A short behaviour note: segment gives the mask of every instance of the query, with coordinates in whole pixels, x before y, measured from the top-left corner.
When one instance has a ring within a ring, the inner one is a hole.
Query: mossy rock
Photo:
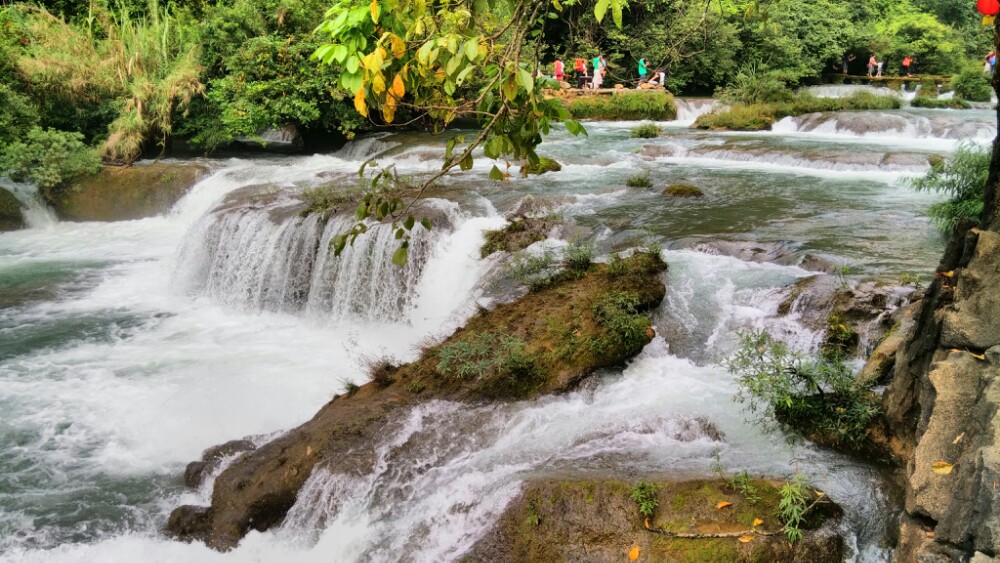
[[[504,251],[513,253],[528,247],[534,243],[545,239],[553,225],[552,221],[546,218],[538,218],[521,216],[513,218],[509,224],[502,229],[486,231],[484,235],[486,240],[481,248],[481,257],[485,258],[494,253]]]
[[[21,204],[13,194],[4,189],[0,188],[0,232],[16,230],[24,228],[24,222],[21,210]]]
[[[703,191],[696,186],[688,184],[675,184],[667,187],[663,190],[662,194],[666,196],[685,198],[699,198],[705,195]]]
[[[640,561],[683,561],[728,562],[789,561],[817,563],[839,563],[845,556],[845,543],[835,530],[835,522],[843,513],[830,499],[823,499],[814,506],[801,527],[805,535],[799,543],[791,544],[782,532],[782,525],[774,515],[780,501],[779,482],[760,479],[750,480],[758,498],[751,502],[722,479],[654,483],[657,506],[648,518],[640,514],[636,502],[631,498],[632,484],[616,480],[544,480],[529,482],[520,496],[508,506],[493,529],[473,547],[465,561],[513,562],[518,561],[627,561],[629,551],[638,546]],[[730,503],[718,509],[720,501]]]
[[[191,189],[209,171],[205,167],[193,164],[156,162],[125,167],[105,166],[95,175],[74,180],[66,185],[47,191],[44,195],[61,219],[71,221],[116,221],[140,219],[165,213]]]
[[[533,165],[534,164],[527,163],[524,165],[524,169],[527,174],[532,174],[539,175],[548,172],[556,172],[561,171],[562,167],[560,163],[552,159],[544,157],[540,157],[538,163]]]
[[[482,311],[441,343],[425,348],[418,360],[394,369],[390,380],[369,382],[331,400],[311,420],[238,459],[216,478],[210,510],[189,506],[176,508],[166,531],[184,540],[200,540],[217,549],[233,548],[251,529],[263,531],[279,524],[296,501],[299,491],[317,466],[339,474],[368,474],[376,461],[372,445],[383,438],[387,422],[406,410],[432,400],[468,401],[529,399],[574,389],[588,375],[601,368],[620,365],[639,352],[655,335],[648,312],[660,304],[665,294],[661,273],[667,267],[658,254],[638,253],[623,259],[614,268],[605,264],[588,264],[586,268],[568,269],[545,286],[513,302]],[[469,369],[450,369],[450,365],[464,361]]]

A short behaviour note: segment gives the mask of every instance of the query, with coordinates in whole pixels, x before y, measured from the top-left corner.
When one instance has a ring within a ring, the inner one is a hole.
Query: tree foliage
[[[930,205],[928,212],[932,220],[944,234],[949,234],[964,220],[978,221],[983,211],[984,201],[984,192],[989,172],[992,150],[968,142],[959,146],[952,157],[946,161],[935,162],[925,176],[911,180],[911,184],[917,191],[933,191],[948,195],[948,200]]]

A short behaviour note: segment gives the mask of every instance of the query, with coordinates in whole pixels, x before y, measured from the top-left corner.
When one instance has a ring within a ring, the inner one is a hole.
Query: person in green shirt
[[[646,76],[648,73],[648,69],[646,65],[646,62],[644,58],[640,58],[638,64],[638,69],[639,79],[640,83],[645,82]]]

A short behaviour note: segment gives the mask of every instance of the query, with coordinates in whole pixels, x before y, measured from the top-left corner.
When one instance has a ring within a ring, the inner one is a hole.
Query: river
[[[812,273],[793,265],[747,262],[712,249],[711,241],[754,241],[800,257],[808,253],[850,269],[850,278],[931,273],[945,244],[924,215],[936,195],[913,192],[902,181],[925,171],[929,154],[948,154],[961,140],[990,141],[997,131],[990,111],[909,110],[823,114],[785,119],[771,132],[749,134],[694,131],[686,127],[707,104],[692,101],[658,139],[629,139],[630,123],[587,123],[587,138],[555,131],[538,150],[564,164],[561,172],[496,184],[485,177],[493,163],[480,158],[472,172],[447,176],[429,204],[441,218],[440,228],[418,234],[405,271],[387,265],[395,242],[380,230],[367,234],[337,262],[321,253],[304,272],[301,257],[338,231],[311,218],[273,214],[273,204],[212,213],[224,196],[244,186],[265,185],[279,200],[317,183],[349,179],[368,156],[417,176],[438,168],[445,141],[415,134],[367,137],[329,155],[203,161],[213,171],[165,216],[118,223],[59,223],[37,208],[29,229],[0,235],[0,561],[437,561],[458,559],[490,526],[528,477],[566,471],[619,477],[706,475],[717,454],[729,470],[781,476],[801,471],[846,508],[845,529],[859,561],[885,559],[884,532],[894,526],[883,469],[763,431],[735,404],[733,379],[720,365],[741,327],[775,328],[802,350],[815,346],[820,335],[776,310],[793,282]],[[366,360],[386,354],[400,361],[415,359],[420,343],[447,334],[491,297],[488,281],[500,258],[479,259],[483,231],[504,225],[503,214],[528,194],[551,205],[576,235],[594,241],[600,253],[655,242],[665,248],[667,296],[655,317],[660,335],[626,368],[601,372],[598,383],[564,396],[499,406],[471,406],[437,402],[420,407],[385,430],[376,471],[363,477],[315,473],[281,528],[249,536],[228,554],[165,539],[160,531],[173,506],[208,503],[211,482],[199,491],[186,490],[179,479],[185,465],[210,446],[248,435],[260,441],[307,420],[348,382],[364,383]],[[659,195],[663,186],[680,182],[697,184],[707,196],[680,200]],[[624,180],[644,169],[658,189],[627,188]],[[721,442],[699,429],[705,420],[723,432]]]

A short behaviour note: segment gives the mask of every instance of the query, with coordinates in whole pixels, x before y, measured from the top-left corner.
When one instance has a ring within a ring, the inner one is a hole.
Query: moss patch
[[[665,188],[662,194],[666,196],[686,198],[699,198],[704,196],[704,192],[696,186],[687,184],[675,184]]]
[[[467,561],[516,561],[627,560],[627,554],[634,545],[640,547],[640,561],[806,561],[822,563],[843,561],[844,541],[824,526],[840,516],[840,510],[831,502],[816,510],[803,528],[807,530],[802,541],[792,546],[781,532],[782,526],[774,514],[780,499],[776,482],[753,479],[759,499],[753,504],[732,490],[724,479],[655,483],[659,506],[649,520],[639,514],[631,497],[632,485],[618,480],[550,480],[530,482],[520,497],[509,505],[492,532],[475,545]],[[695,539],[672,537],[656,530],[684,534],[737,534],[750,536],[750,542],[743,543],[736,537]],[[719,502],[732,502],[723,509],[717,508]],[[755,518],[764,522],[753,526]]]
[[[522,250],[534,243],[545,239],[553,225],[552,221],[546,218],[537,218],[521,216],[512,219],[510,223],[502,229],[484,232],[485,241],[481,249],[481,257],[485,258],[493,253],[502,251],[511,252]]]
[[[44,195],[61,219],[73,221],[115,221],[139,219],[165,213],[200,179],[207,173],[207,169],[201,166],[188,164],[171,164],[161,162],[127,167],[103,167],[98,174],[72,181],[66,185],[48,192]]]
[[[0,188],[0,232],[20,229],[24,227],[23,217],[21,211],[21,205],[14,195],[4,189]]]
[[[538,164],[532,164],[528,163],[523,167],[526,174],[530,174],[539,175],[548,172],[556,172],[561,171],[562,167],[558,162],[552,159],[540,156]]]

